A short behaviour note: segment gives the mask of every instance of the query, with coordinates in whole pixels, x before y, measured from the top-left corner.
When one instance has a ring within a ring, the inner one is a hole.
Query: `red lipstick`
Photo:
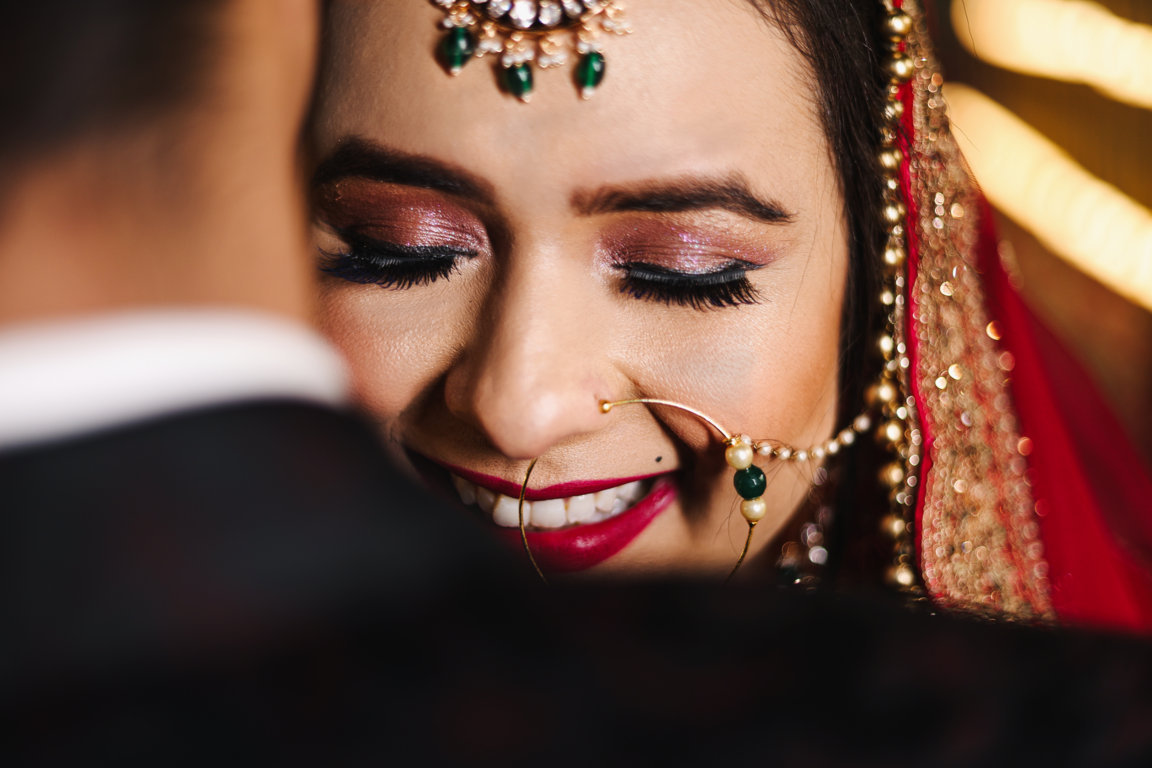
[[[629,544],[678,498],[678,491],[671,476],[664,476],[657,480],[650,492],[634,506],[616,516],[600,522],[551,531],[525,531],[528,545],[537,563],[544,572],[573,572],[588,569],[615,555]],[[511,546],[519,549],[523,546],[518,529],[498,528],[498,535]]]
[[[588,494],[638,481],[646,480],[668,472],[661,472],[637,476],[600,480],[574,481],[558,484],[542,488],[527,488],[525,495],[526,500],[530,501],[569,497]],[[490,476],[450,464],[440,464],[452,473],[477,485],[480,485],[502,495],[518,499],[521,492],[522,484]]]
[[[679,494],[673,473],[667,472],[636,476],[597,480],[572,481],[526,491],[525,500],[534,501],[584,495],[642,480],[657,478],[649,492],[631,507],[607,520],[551,530],[526,530],[525,534],[533,556],[542,570],[554,573],[582,571],[598,565],[623,550],[678,498]],[[448,485],[442,474],[439,483],[429,470],[435,466],[452,473],[474,484],[511,498],[519,498],[521,484],[441,462],[410,452],[415,464],[423,467],[422,473],[435,485]],[[495,535],[517,550],[523,550],[520,529],[501,527],[489,521]]]

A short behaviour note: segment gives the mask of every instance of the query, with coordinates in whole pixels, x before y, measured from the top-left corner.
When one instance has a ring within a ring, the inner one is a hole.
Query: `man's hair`
[[[145,123],[185,103],[204,82],[218,44],[218,12],[227,0],[0,0],[0,99],[5,117],[0,123],[0,172],[9,171],[21,162],[94,133],[113,132]]]

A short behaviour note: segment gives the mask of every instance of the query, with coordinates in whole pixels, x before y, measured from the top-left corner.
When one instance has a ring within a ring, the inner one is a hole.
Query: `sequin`
[[[943,603],[1024,618],[1054,618],[1046,569],[1024,456],[1031,452],[1031,442],[1020,436],[1007,378],[1016,361],[998,345],[1002,331],[988,314],[977,262],[979,216],[965,216],[966,211],[980,211],[980,203],[949,127],[943,101],[935,95],[943,81],[934,64],[922,69],[913,80],[915,139],[910,149],[912,177],[910,209],[921,212],[913,234],[919,256],[916,280],[909,292],[915,317],[913,383],[921,401],[920,416],[933,439],[930,468],[922,478],[923,509],[919,534],[922,574],[929,593]],[[917,24],[908,41],[909,52],[920,62],[931,57],[919,1],[904,0]],[[980,375],[962,375],[966,372],[988,372]]]

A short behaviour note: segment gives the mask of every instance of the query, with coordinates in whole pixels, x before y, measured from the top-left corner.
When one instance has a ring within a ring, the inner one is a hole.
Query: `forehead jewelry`
[[[588,99],[604,79],[607,63],[601,48],[604,34],[625,35],[632,29],[624,15],[623,6],[616,0],[430,0],[446,14],[440,25],[447,30],[438,47],[439,59],[449,73],[455,76],[473,58],[499,54],[501,86],[509,93],[524,102],[530,101],[534,87],[533,64],[545,69],[565,66],[573,49],[579,58],[574,73],[575,83],[582,97]]]

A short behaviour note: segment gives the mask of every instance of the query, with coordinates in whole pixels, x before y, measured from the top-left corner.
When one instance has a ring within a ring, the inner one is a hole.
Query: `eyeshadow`
[[[761,226],[733,223],[730,216],[709,216],[702,222],[685,222],[683,217],[676,218],[643,216],[615,223],[606,228],[600,245],[613,260],[640,261],[669,269],[687,272],[707,272],[716,270],[736,260],[758,267],[766,266],[779,258],[780,242],[770,238]]]
[[[444,245],[448,244],[479,251],[487,249],[487,237],[483,226],[476,216],[460,205],[447,201],[442,194],[433,191],[362,179],[344,179],[319,187],[314,194],[314,203],[319,220],[338,231],[353,231],[362,236],[411,247]]]

